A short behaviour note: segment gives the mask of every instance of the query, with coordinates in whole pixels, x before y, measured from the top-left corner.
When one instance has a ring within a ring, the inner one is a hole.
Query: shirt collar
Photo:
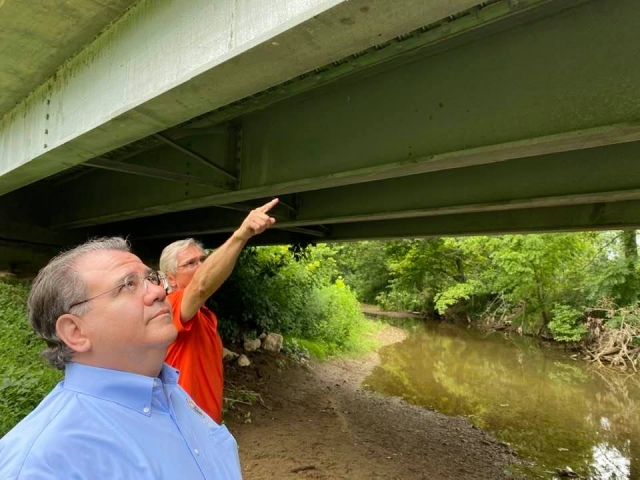
[[[151,402],[155,378],[129,372],[107,369],[70,362],[66,365],[63,386],[66,389],[116,403],[147,416],[151,416]],[[165,363],[160,373],[159,377],[163,384],[167,386],[169,390],[173,390],[178,380],[179,372]]]

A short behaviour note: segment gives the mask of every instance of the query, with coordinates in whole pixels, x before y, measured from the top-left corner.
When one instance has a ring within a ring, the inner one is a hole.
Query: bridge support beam
[[[640,136],[640,65],[634,59],[640,37],[635,20],[636,0],[621,0],[614,2],[588,2],[457,47],[444,53],[430,46],[348,77],[316,90],[234,119],[242,128],[242,152],[239,184],[233,192],[215,193],[190,188],[189,192],[167,189],[161,201],[147,194],[110,199],[109,203],[77,202],[88,191],[105,194],[113,188],[113,181],[97,175],[61,194],[59,202],[78,205],[71,211],[59,208],[51,219],[52,226],[74,228],[304,191],[298,221],[324,222],[341,216],[346,221],[381,219],[379,214],[454,207],[515,202],[533,202],[529,207],[591,202],[587,197],[566,197],[640,188],[633,180],[637,168],[633,165]],[[156,155],[150,151],[130,160],[144,164]],[[320,205],[330,204],[333,211],[323,211]],[[628,144],[627,150],[616,148],[616,144]],[[226,228],[219,224],[210,224],[211,229]],[[351,214],[337,206],[349,205]],[[379,204],[388,198],[389,206]],[[611,201],[617,197],[595,199]]]
[[[326,64],[472,6],[478,0],[405,0],[390,20],[386,0],[307,0],[292,2],[285,0],[250,0],[245,2],[198,0],[141,0],[93,42],[59,69],[57,73],[0,121],[0,196],[117,148],[266,89]]]
[[[448,170],[355,185],[310,191],[298,194],[296,198],[297,208],[294,215],[286,207],[277,207],[273,212],[281,228],[288,228],[315,225],[329,225],[389,220],[417,217],[424,218],[490,212],[523,211],[551,207],[563,207],[640,200],[640,187],[637,180],[640,176],[640,143],[627,143],[605,147],[515,160],[498,164]],[[225,211],[232,204],[121,222],[95,229],[97,234],[129,233],[141,239],[169,238],[175,236],[175,226],[179,224],[182,235],[202,235],[233,231],[242,219],[247,207],[241,213]]]

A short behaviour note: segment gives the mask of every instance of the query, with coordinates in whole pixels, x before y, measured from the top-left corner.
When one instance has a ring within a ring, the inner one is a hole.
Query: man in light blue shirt
[[[150,479],[242,479],[236,442],[224,426],[218,425],[198,407],[177,383],[179,372],[163,363],[167,347],[177,336],[160,274],[151,270],[132,254],[126,241],[118,237],[92,241],[60,255],[42,269],[34,281],[28,301],[29,320],[37,334],[48,343],[45,355],[54,366],[65,369],[65,379],[24,419],[0,441],[0,480],[71,479]]]

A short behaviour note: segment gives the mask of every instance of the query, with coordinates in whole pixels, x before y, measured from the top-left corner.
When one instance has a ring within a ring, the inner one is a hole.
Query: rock
[[[557,469],[556,471],[559,476],[565,478],[579,478],[579,475],[572,470],[568,465],[565,469]]]
[[[279,352],[282,348],[283,344],[283,339],[282,335],[277,334],[273,333],[269,333],[264,340],[263,348],[267,351],[275,352]]]
[[[262,333],[258,338],[262,341],[264,341],[264,340],[267,336],[267,334],[266,333]]]
[[[244,342],[244,350],[248,352],[253,352],[258,350],[261,346],[261,341],[258,339],[246,339]]]
[[[246,367],[250,365],[252,363],[251,362],[247,356],[243,354],[241,355],[240,355],[238,359],[237,364],[242,367]]]
[[[236,353],[227,349],[228,348],[223,348],[223,361],[231,361],[239,357],[239,354]]]

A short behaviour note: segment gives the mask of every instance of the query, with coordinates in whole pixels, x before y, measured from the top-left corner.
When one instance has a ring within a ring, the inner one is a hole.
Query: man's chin
[[[169,344],[173,343],[177,338],[178,336],[178,332],[173,323],[171,324],[172,328],[172,333],[170,336]]]

